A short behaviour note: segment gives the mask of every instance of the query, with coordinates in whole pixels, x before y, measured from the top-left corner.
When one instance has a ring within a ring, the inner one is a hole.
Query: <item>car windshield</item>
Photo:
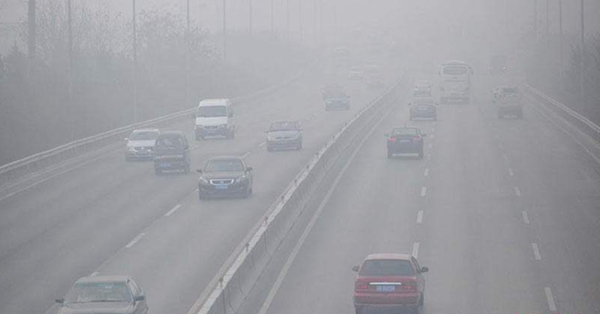
[[[184,145],[183,139],[179,136],[174,135],[172,136],[161,136],[157,139],[156,143],[156,147],[159,148],[179,149],[183,147]]]
[[[293,131],[298,130],[297,124],[293,122],[285,121],[281,121],[283,122],[273,122],[270,127],[268,131]]]
[[[197,116],[200,117],[226,117],[227,115],[227,107],[222,105],[217,105],[219,106],[203,106],[198,109],[198,113]]]
[[[393,136],[410,135],[418,135],[418,130],[415,128],[397,128],[393,130],[392,134]]]
[[[443,74],[450,75],[463,75],[467,73],[467,67],[465,66],[444,66],[442,72]]]
[[[124,282],[97,282],[95,283],[76,283],[68,293],[65,299],[65,303],[76,303],[99,302],[132,302],[132,295],[128,288]]]
[[[153,131],[133,131],[129,138],[131,140],[156,140],[159,135],[159,132]]]
[[[323,92],[323,97],[326,98],[341,98],[346,97],[346,94],[344,89],[339,87],[334,87],[330,88],[326,88]]]
[[[359,275],[364,276],[410,276],[414,275],[414,271],[412,266],[410,262],[406,260],[366,260],[363,264],[360,270]]]
[[[204,172],[236,172],[244,170],[244,166],[241,160],[237,159],[217,159],[208,161],[204,169]]]

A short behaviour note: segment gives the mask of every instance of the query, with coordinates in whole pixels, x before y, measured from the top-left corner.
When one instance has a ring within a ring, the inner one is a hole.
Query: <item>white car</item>
[[[223,136],[227,138],[234,138],[236,127],[233,117],[233,111],[232,102],[228,99],[208,99],[200,102],[197,111],[195,121],[195,139],[198,140],[211,136]]]
[[[152,129],[139,129],[132,131],[129,137],[124,139],[127,141],[126,148],[126,153],[125,155],[126,161],[139,160],[152,160],[153,156],[153,152],[156,140],[160,134],[160,131],[157,129]]]

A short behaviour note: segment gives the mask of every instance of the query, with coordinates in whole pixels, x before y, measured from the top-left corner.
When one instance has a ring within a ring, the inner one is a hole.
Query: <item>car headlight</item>
[[[246,175],[243,175],[238,177],[235,179],[236,184],[237,183],[239,183],[245,181],[247,179]]]
[[[221,128],[227,128],[227,124],[222,124],[217,127]]]
[[[199,180],[201,183],[209,184],[209,180],[203,177],[200,177]]]
[[[136,150],[135,151],[135,147],[131,146],[128,146],[127,149],[129,152],[135,152]]]

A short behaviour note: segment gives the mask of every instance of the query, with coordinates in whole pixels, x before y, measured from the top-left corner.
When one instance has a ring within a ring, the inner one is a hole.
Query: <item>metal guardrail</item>
[[[135,129],[153,126],[156,127],[172,124],[179,120],[189,117],[189,115],[195,112],[196,107],[137,123],[125,126],[68,143],[24,158],[4,165],[0,166],[0,185],[24,174],[30,173],[44,168],[80,154],[98,149],[123,138]],[[319,58],[303,70],[282,83],[263,89],[248,95],[232,98],[232,102],[234,106],[242,102],[246,102],[270,95],[276,91],[291,84],[296,81],[306,73],[308,69],[319,63],[323,58]]]
[[[338,157],[343,152],[355,142],[357,138],[368,133],[363,131],[373,126],[372,121],[378,117],[377,113],[388,103],[390,98],[403,81],[403,77],[398,83],[364,107],[331,138],[309,163],[292,181],[280,196],[234,251],[187,314],[217,314],[236,313],[238,309],[252,288],[256,280],[283,240],[294,225],[297,219],[305,209],[305,205]]]
[[[587,134],[591,136],[597,140],[600,140],[600,126],[594,123],[584,116],[572,109],[540,91],[537,89],[527,84],[524,84],[525,90],[539,100],[544,103],[550,104],[557,112],[562,113],[562,115],[568,118],[584,129],[585,129]]]

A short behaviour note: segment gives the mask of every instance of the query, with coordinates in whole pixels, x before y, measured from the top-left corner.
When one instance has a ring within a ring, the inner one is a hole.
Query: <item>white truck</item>
[[[440,74],[440,102],[443,104],[453,101],[458,101],[468,103],[470,98],[471,80],[471,76],[473,73],[471,66],[464,62],[454,60],[456,61],[449,61],[441,65]]]

